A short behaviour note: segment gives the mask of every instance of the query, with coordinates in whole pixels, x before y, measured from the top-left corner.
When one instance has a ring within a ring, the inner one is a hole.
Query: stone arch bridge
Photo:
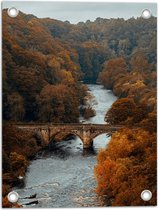
[[[112,126],[105,124],[84,124],[78,123],[70,124],[72,123],[68,124],[16,124],[16,127],[19,129],[25,130],[32,131],[39,137],[40,137],[42,146],[46,146],[49,145],[50,142],[58,136],[60,140],[62,140],[67,136],[71,134],[72,134],[79,137],[83,143],[83,148],[86,149],[91,148],[93,144],[93,139],[101,134],[108,133],[112,133],[116,131],[122,127],[123,126],[116,126],[118,125]]]

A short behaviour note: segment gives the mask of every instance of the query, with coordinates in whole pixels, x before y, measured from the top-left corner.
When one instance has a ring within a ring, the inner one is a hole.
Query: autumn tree
[[[78,107],[79,105],[79,100],[75,93],[72,89],[67,86],[62,84],[63,85],[48,85],[43,88],[40,94],[37,98],[37,102],[39,111],[38,113],[39,121],[46,122],[74,122],[78,121],[79,113]]]
[[[145,58],[144,54],[138,51],[138,52],[134,54],[136,55],[133,55],[130,62],[131,64],[131,68],[135,71],[141,72],[142,73],[148,71],[152,70],[151,69],[151,65],[147,62],[149,61]]]
[[[123,98],[121,99],[120,99],[113,103],[112,107],[109,109],[105,117],[105,121],[113,125],[115,124],[119,124],[124,122],[125,121],[130,117],[134,115],[133,114],[136,108],[136,106],[133,100],[128,98]]]
[[[117,132],[113,135],[111,140],[106,150],[102,150],[99,152],[97,165],[95,167],[95,174],[98,184],[96,191],[100,196],[106,195],[111,202],[111,206],[137,206],[152,205],[156,205],[156,147],[156,136],[154,133],[151,135],[146,131],[139,129],[135,130],[124,129]],[[147,202],[143,201],[140,196],[141,192],[145,189],[148,189],[152,192],[153,196],[151,200]],[[132,191],[132,196],[130,195]]]
[[[103,85],[107,88],[112,89],[116,81],[123,76],[126,75],[127,71],[127,68],[126,63],[124,59],[120,57],[120,58],[111,59],[106,62],[105,63],[103,67],[103,71],[100,73],[99,78],[99,79]]]

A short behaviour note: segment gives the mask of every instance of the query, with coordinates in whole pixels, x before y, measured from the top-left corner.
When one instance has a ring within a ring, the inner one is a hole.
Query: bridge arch
[[[93,144],[92,142],[94,150],[98,150],[102,148],[106,148],[111,138],[111,137],[107,135],[109,133],[105,132],[101,132],[98,134],[94,135],[92,140]]]
[[[63,132],[62,134],[58,132],[59,133],[54,134],[50,139],[51,142],[54,138],[55,141],[61,141],[67,137],[67,136],[72,135],[73,135],[79,138],[83,144],[83,136],[77,132],[71,131],[67,132]]]
[[[93,140],[98,137],[105,134],[106,135],[110,134],[106,131],[100,131],[98,132],[97,132],[91,135],[92,140]]]

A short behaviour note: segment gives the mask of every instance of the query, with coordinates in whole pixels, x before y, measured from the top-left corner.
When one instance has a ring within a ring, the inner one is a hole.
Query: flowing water
[[[96,184],[93,171],[94,171],[94,166],[96,163],[96,156],[99,148],[105,148],[109,142],[109,138],[104,133],[94,139],[94,145],[93,143],[94,152],[88,154],[83,151],[83,145],[81,140],[77,137],[74,139],[70,139],[66,141],[59,142],[55,145],[55,149],[51,151],[44,151],[34,160],[31,163],[26,174],[26,181],[25,187],[21,188],[13,188],[18,192],[20,197],[19,202],[21,204],[28,208],[32,207],[36,208],[71,207],[86,207],[99,206],[101,205],[97,196],[94,191]],[[92,104],[96,112],[96,116],[89,119],[83,122],[83,119],[80,119],[81,122],[86,123],[105,124],[104,118],[105,114],[110,107],[117,98],[113,94],[110,90],[106,90],[100,85],[88,85],[89,91],[94,97]],[[32,199],[22,199],[34,194],[36,194],[36,198]],[[23,205],[33,201],[38,201],[38,204],[30,205]]]

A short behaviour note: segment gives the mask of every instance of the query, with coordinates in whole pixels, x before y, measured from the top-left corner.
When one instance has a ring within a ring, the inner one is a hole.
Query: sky
[[[136,18],[141,16],[142,11],[145,9],[149,9],[151,12],[153,16],[157,16],[157,7],[156,3],[111,3],[97,2],[99,3],[93,2],[48,2],[44,1],[38,2],[28,2],[30,3],[23,1],[24,2],[8,1],[4,1],[2,4],[2,8],[8,8],[15,7],[19,10],[27,14],[32,14],[40,18],[45,18],[47,17],[64,21],[68,20],[70,22],[74,24],[88,20],[94,21],[97,17],[106,18],[121,18],[128,19],[132,17]]]

